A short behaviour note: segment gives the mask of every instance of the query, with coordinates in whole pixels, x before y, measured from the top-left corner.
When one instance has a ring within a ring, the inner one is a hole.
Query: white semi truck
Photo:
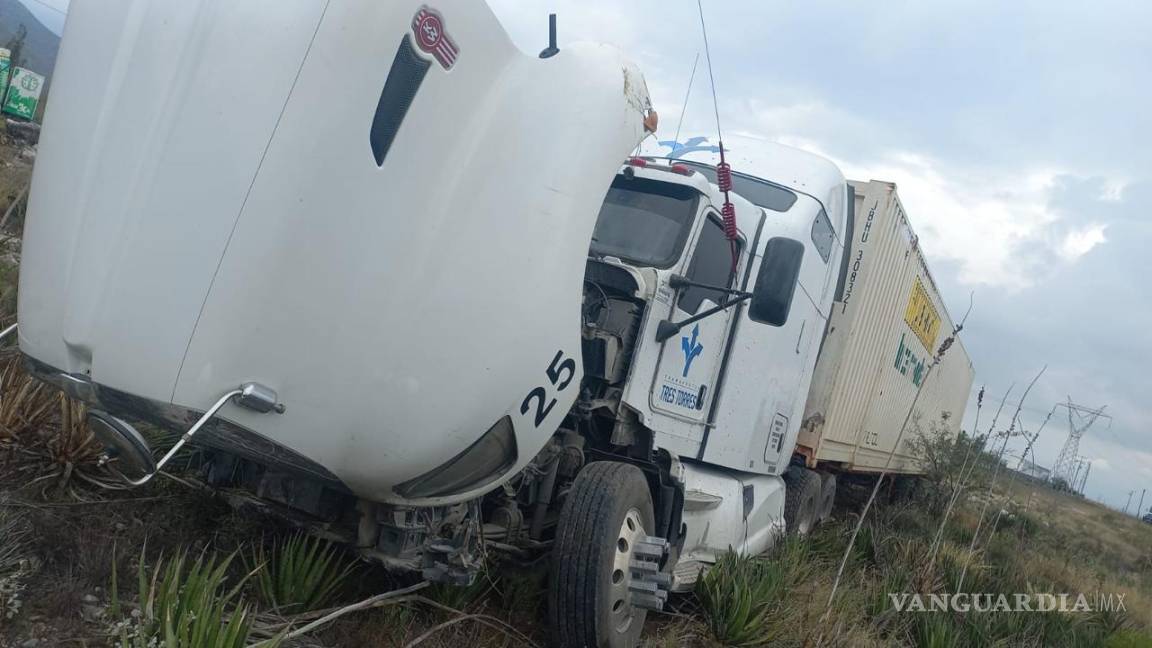
[[[758,143],[755,174],[733,174],[735,239],[726,234],[715,168],[706,153],[628,158],[645,136],[650,107],[643,76],[615,50],[597,45],[550,47],[535,58],[518,52],[483,3],[353,0],[131,2],[75,3],[68,17],[36,168],[24,237],[19,306],[20,346],[31,372],[91,405],[90,423],[126,480],[143,484],[188,440],[200,447],[202,478],[231,497],[271,509],[382,564],[464,584],[496,553],[526,560],[552,552],[549,615],[558,646],[624,646],[636,643],[648,609],[661,607],[668,591],[686,590],[722,551],[761,552],[789,528],[804,532],[829,512],[838,472],[878,472],[892,453],[896,472],[916,472],[914,460],[897,447],[899,413],[925,378],[918,410],[956,431],[972,372],[958,342],[931,375],[910,378],[952,328],[889,184],[850,185],[830,161],[788,147]],[[157,441],[140,422],[184,433],[178,443]]]

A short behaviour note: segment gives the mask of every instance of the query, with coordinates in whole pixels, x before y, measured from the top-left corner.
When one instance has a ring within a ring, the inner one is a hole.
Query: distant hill
[[[0,47],[4,47],[16,33],[22,23],[27,30],[23,48],[23,66],[46,77],[50,77],[55,64],[60,38],[36,19],[30,11],[18,0],[0,0]]]

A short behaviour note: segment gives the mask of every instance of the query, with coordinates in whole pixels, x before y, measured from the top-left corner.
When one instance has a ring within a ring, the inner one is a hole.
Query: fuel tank
[[[598,208],[620,163],[642,138],[649,100],[642,75],[611,46],[561,44],[559,53],[545,59],[517,51],[487,6],[474,1],[282,0],[107,1],[73,5],[67,21],[39,151],[25,230],[19,297],[20,348],[40,365],[144,402],[203,412],[223,393],[251,380],[276,389],[285,413],[259,414],[228,405],[219,415],[230,423],[319,465],[359,496],[380,501],[434,504],[470,499],[515,473],[541,448],[576,398],[581,376],[579,313],[585,259]],[[509,436],[487,450],[505,453],[507,461],[460,468],[436,489],[410,487],[478,448],[490,429]]]

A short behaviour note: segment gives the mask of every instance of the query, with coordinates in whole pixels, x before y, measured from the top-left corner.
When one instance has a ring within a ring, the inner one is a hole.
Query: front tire
[[[553,550],[551,576],[549,584],[549,618],[554,645],[564,648],[626,648],[637,645],[646,617],[647,610],[632,605],[628,588],[631,580],[630,564],[634,542],[654,532],[653,506],[647,482],[639,469],[629,464],[606,461],[591,464],[578,474],[568,494],[559,518]]]

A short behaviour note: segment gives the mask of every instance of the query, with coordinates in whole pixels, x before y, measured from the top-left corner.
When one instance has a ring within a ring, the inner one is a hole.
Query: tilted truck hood
[[[445,463],[508,413],[515,427],[519,469],[538,451],[574,401],[580,380],[579,311],[584,262],[598,209],[620,162],[640,142],[648,99],[642,76],[611,47],[568,46],[543,60],[517,51],[485,5],[463,0],[438,1],[431,46],[421,50],[413,18],[431,10],[416,2],[282,0],[240,3],[206,0],[175,3],[111,0],[76,4],[68,19],[35,173],[25,235],[19,310],[21,350],[42,363],[142,398],[204,411],[225,390],[250,380],[275,388],[288,411],[281,415],[251,413],[229,406],[221,416],[315,461],[363,497],[396,502],[393,486]],[[380,96],[397,59],[411,56],[400,73],[427,67],[405,114]],[[556,357],[575,359],[572,381],[561,391],[546,372]],[[381,164],[371,141],[399,123]],[[525,400],[536,387],[545,388],[541,403]]]

